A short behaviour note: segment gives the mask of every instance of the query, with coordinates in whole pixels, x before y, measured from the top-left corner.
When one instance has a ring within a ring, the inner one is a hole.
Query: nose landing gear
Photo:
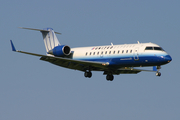
[[[157,69],[156,76],[159,76],[160,78],[161,74],[160,72],[159,72],[161,68],[160,66],[157,66]]]
[[[161,74],[160,72],[156,72],[156,76],[159,76],[160,78]]]

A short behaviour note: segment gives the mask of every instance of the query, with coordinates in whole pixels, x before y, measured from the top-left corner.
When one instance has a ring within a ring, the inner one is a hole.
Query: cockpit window
[[[145,50],[153,50],[153,47],[146,47]]]
[[[154,47],[154,50],[157,50],[164,51],[161,47]]]
[[[155,50],[164,51],[161,47],[146,47],[145,50]]]

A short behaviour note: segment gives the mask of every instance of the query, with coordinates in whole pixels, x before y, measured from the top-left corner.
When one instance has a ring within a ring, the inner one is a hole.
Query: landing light
[[[108,65],[110,64],[108,62],[101,64],[105,66]]]

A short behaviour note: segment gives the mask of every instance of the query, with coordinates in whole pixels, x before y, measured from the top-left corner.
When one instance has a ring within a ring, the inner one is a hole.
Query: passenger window
[[[122,53],[124,53],[124,50],[122,50]]]
[[[87,51],[85,55],[87,56],[88,52]]]
[[[92,54],[95,55],[95,52]]]
[[[103,54],[103,52],[100,53]]]
[[[112,53],[115,54],[115,51]]]
[[[120,49],[118,52],[119,55],[120,51]]]
[[[109,51],[109,54],[111,54],[111,51]]]
[[[104,53],[107,54],[107,51]]]
[[[97,55],[99,55],[99,52],[97,52]]]
[[[128,53],[128,50],[125,52]]]
[[[90,54],[91,56],[91,51]]]
[[[129,52],[132,53],[132,50]]]

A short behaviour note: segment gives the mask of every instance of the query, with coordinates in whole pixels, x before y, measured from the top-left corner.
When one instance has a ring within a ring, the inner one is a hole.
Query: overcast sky
[[[1,57],[0,64],[0,120],[180,120],[180,81],[179,77],[180,43],[180,0],[99,0],[11,0],[1,1],[0,8],[0,53]],[[108,82],[102,72],[93,72],[92,79],[85,78],[83,72],[62,68],[49,63],[39,60],[39,57],[12,52],[9,40],[12,39],[16,49],[42,54],[46,54],[45,48],[41,33],[37,31],[32,31],[20,29],[17,27],[27,27],[41,29],[48,27],[52,27],[56,31],[63,34],[57,36],[61,44],[65,44],[71,47],[94,46],[115,44],[136,43],[139,41],[142,43],[151,42],[159,45],[172,56],[172,63],[162,66],[161,70],[162,76],[156,78],[155,73],[143,72],[133,75],[116,75],[113,82]]]

